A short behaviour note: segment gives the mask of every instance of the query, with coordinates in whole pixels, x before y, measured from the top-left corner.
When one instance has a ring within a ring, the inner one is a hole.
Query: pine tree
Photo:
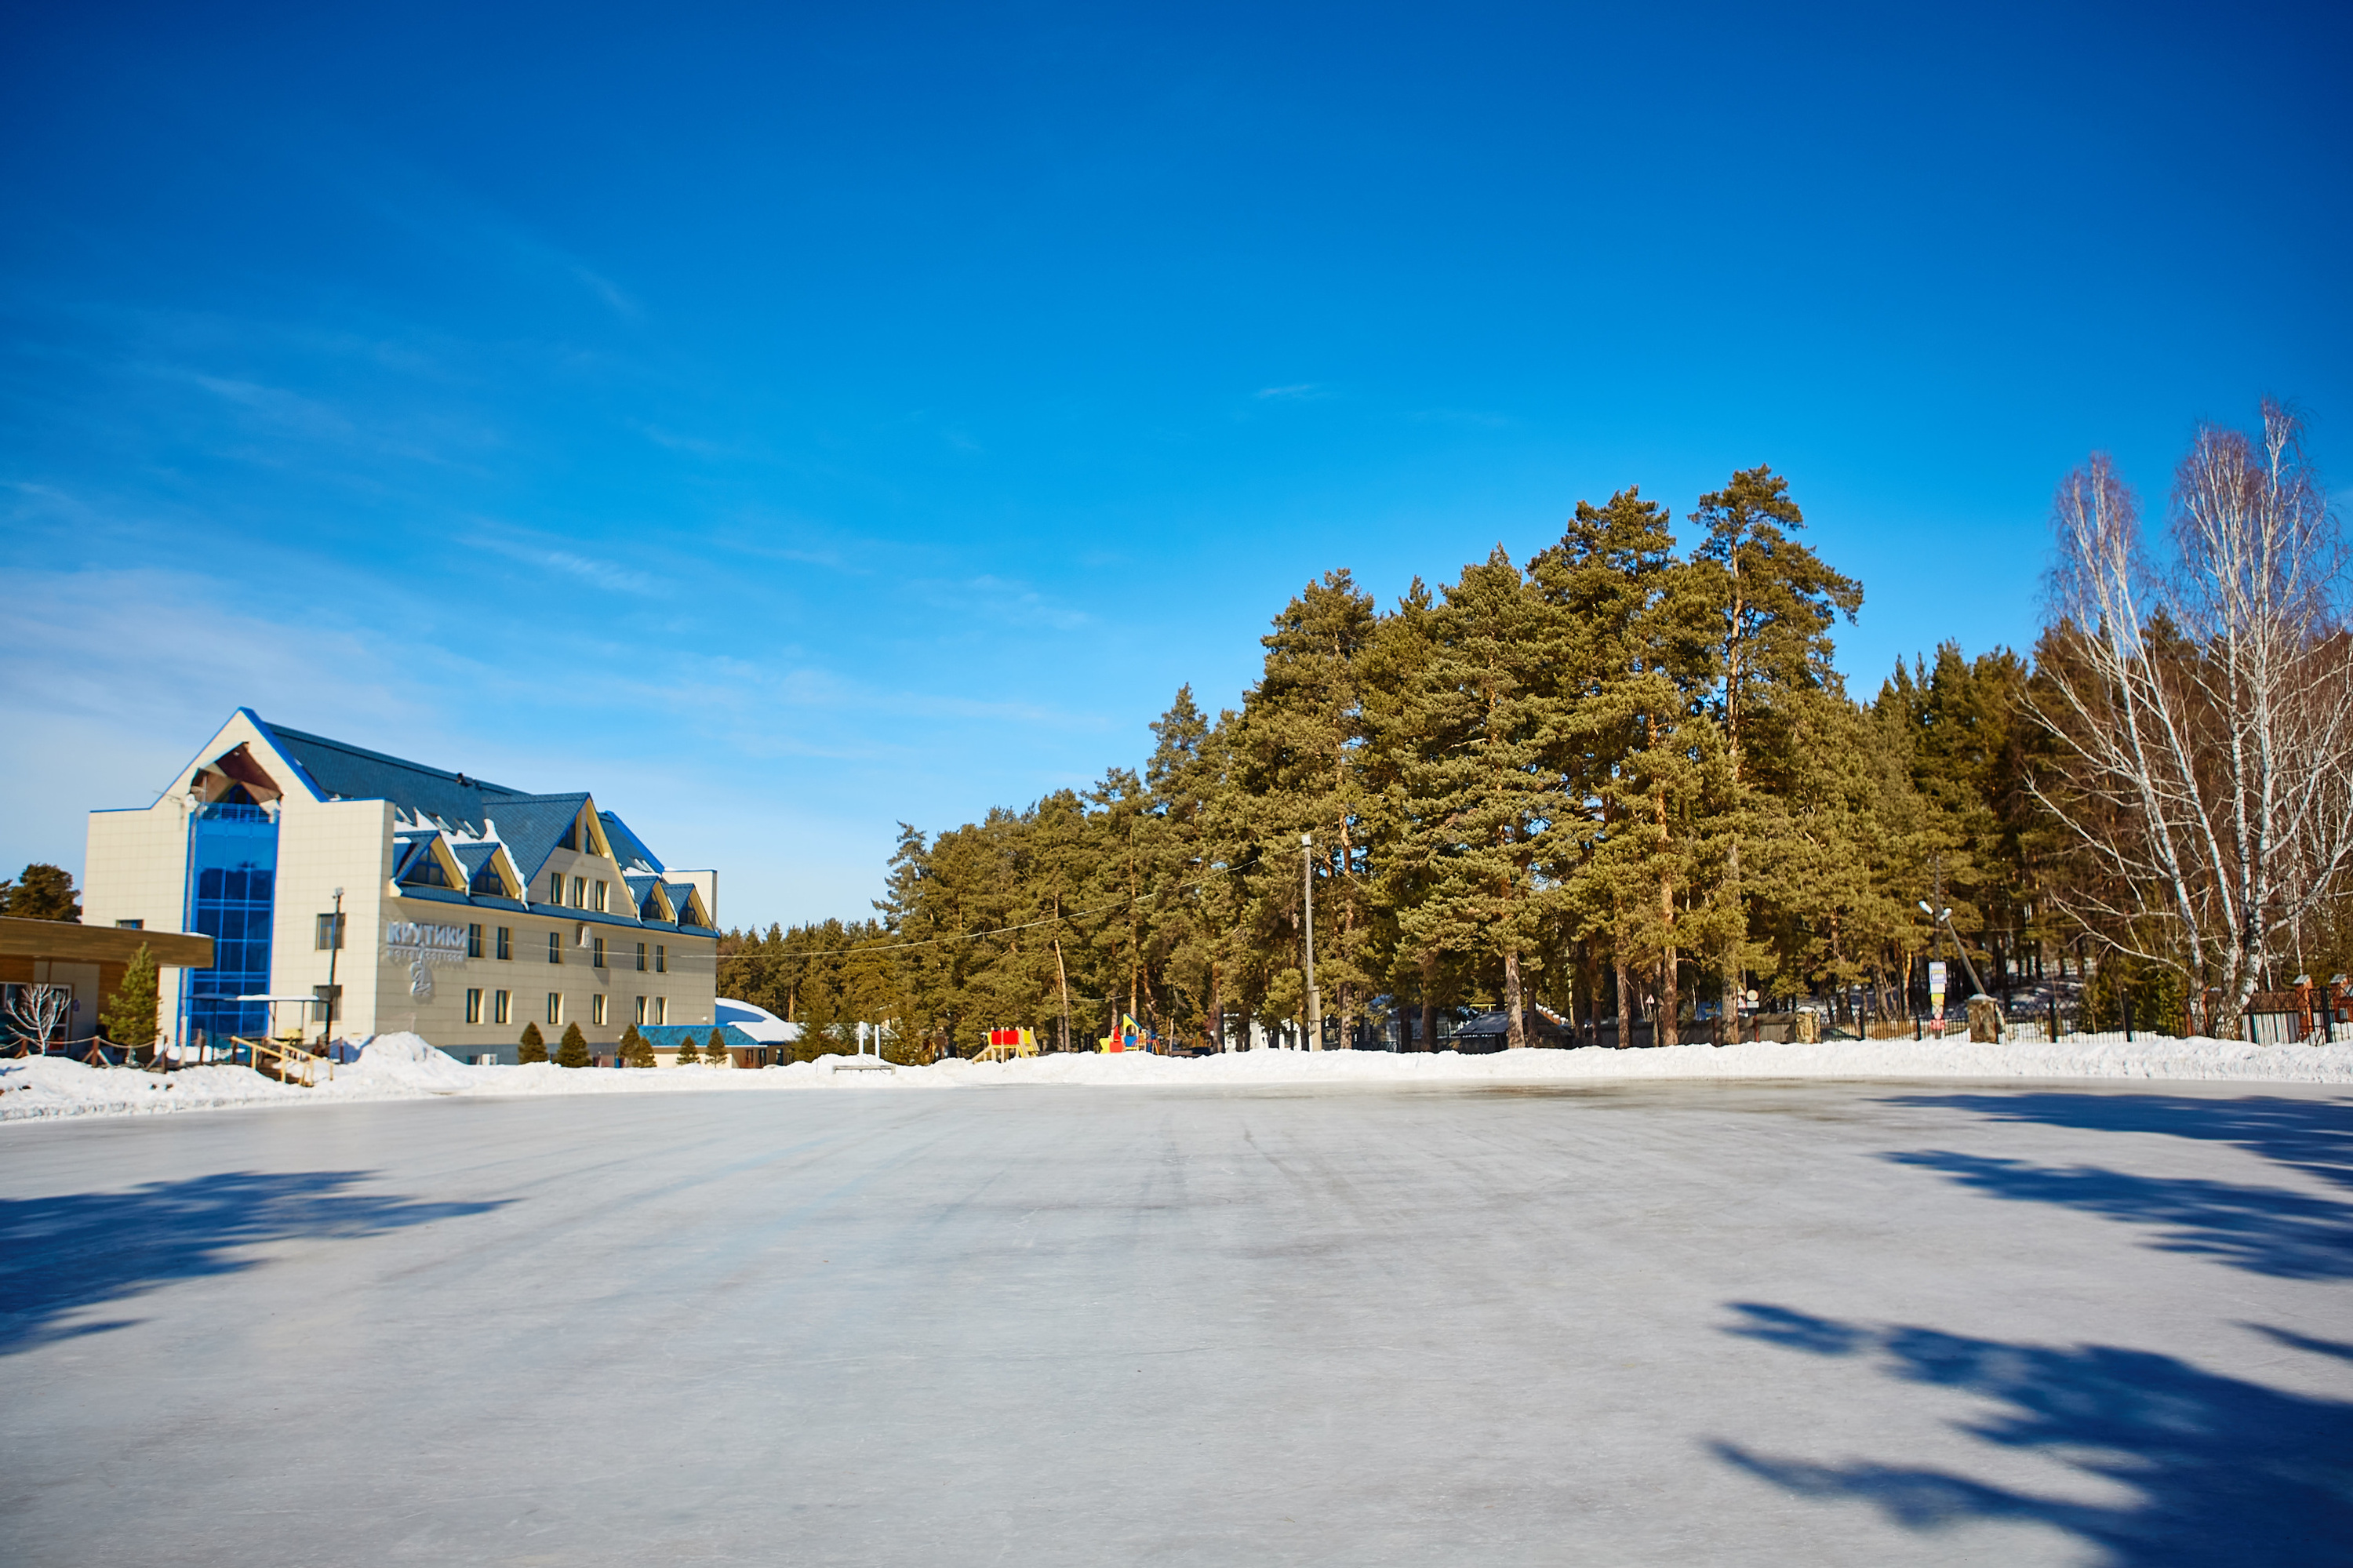
[[[1307,585],[1273,620],[1260,682],[1247,695],[1235,737],[1240,788],[1250,798],[1240,825],[1257,853],[1248,885],[1256,909],[1245,913],[1264,948],[1282,953],[1292,965],[1269,978],[1268,1000],[1273,1010],[1304,1018],[1304,927],[1299,834],[1313,833],[1308,857],[1315,885],[1317,990],[1329,997],[1345,1048],[1357,1012],[1375,987],[1378,932],[1373,908],[1376,878],[1366,840],[1372,786],[1365,774],[1369,732],[1363,662],[1379,627],[1374,599],[1342,568]]]
[[[676,1061],[681,1065],[699,1064],[702,1059],[700,1051],[694,1036],[690,1032],[681,1035]]]
[[[115,1044],[134,1051],[152,1046],[159,1032],[159,995],[157,969],[147,945],[142,942],[127,966],[120,986],[104,1006],[102,1019],[107,1035]]]
[[[1607,948],[1614,972],[1620,1044],[1631,1044],[1637,976],[1656,987],[1655,1043],[1675,1043],[1681,954],[1692,945],[1690,878],[1700,847],[1694,827],[1711,747],[1693,709],[1692,691],[1705,658],[1696,646],[1665,508],[1629,487],[1600,508],[1580,501],[1560,543],[1531,561],[1528,575],[1564,620],[1560,688],[1554,695],[1560,729],[1554,761],[1572,796],[1599,810],[1577,837],[1556,845],[1550,873],[1570,891],[1570,928],[1589,944]]]
[[[591,1059],[585,1035],[575,1022],[567,1024],[556,1054],[556,1065],[566,1068],[585,1068],[590,1065]]]
[[[1400,917],[1401,937],[1412,945],[1500,959],[1510,1047],[1526,1045],[1525,974],[1527,959],[1537,950],[1549,895],[1538,867],[1576,834],[1581,803],[1567,793],[1556,764],[1564,711],[1556,697],[1556,676],[1567,655],[1566,619],[1535,592],[1499,545],[1486,562],[1467,567],[1432,616],[1431,656],[1409,715],[1418,754],[1407,771],[1406,792],[1412,821],[1407,853],[1429,879],[1429,897]]]
[[[535,1022],[527,1022],[520,1038],[518,1052],[518,1062],[523,1064],[545,1063],[549,1058],[543,1033]]]
[[[74,923],[79,923],[82,914],[69,874],[57,865],[36,862],[27,865],[13,883],[0,879],[0,913],[14,917]]]
[[[1744,850],[1756,832],[1746,819],[1750,789],[1773,787],[1790,749],[1788,694],[1810,689],[1840,690],[1827,632],[1839,610],[1852,618],[1862,603],[1862,586],[1834,571],[1790,536],[1804,522],[1785,480],[1761,466],[1736,472],[1724,490],[1702,496],[1690,520],[1708,531],[1687,563],[1692,604],[1704,613],[1705,639],[1715,683],[1712,711],[1724,734],[1733,798],[1725,808],[1730,820],[1720,897],[1736,911],[1757,893],[1744,882]],[[1736,921],[1723,948],[1722,998],[1729,1017],[1751,953]]]
[[[723,1031],[714,1027],[704,1045],[704,1054],[711,1065],[727,1067],[733,1065],[732,1053],[728,1048]]]
[[[623,1065],[631,1068],[649,1068],[656,1065],[651,1046],[640,1033],[634,1022],[626,1027],[618,1046],[618,1055]]]

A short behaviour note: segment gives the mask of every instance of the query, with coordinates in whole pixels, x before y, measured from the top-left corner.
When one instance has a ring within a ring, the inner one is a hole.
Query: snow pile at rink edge
[[[359,1058],[314,1088],[277,1084],[242,1066],[206,1066],[167,1075],[92,1067],[59,1057],[0,1060],[0,1122],[96,1115],[137,1115],[237,1107],[416,1099],[438,1097],[501,1097],[558,1095],[803,1091],[881,1091],[1000,1086],[1233,1087],[1276,1086],[1546,1084],[1672,1079],[1752,1080],[1819,1078],[2117,1079],[2353,1084],[2353,1044],[2313,1047],[2169,1037],[1973,1044],[1962,1040],[1688,1045],[1630,1051],[1536,1049],[1485,1054],[1262,1051],[1190,1059],[1134,1054],[1071,1054],[987,1064],[958,1060],[922,1068],[834,1073],[830,1060],[761,1069],[565,1069],[551,1064],[480,1067],[461,1064],[413,1033],[371,1039]]]

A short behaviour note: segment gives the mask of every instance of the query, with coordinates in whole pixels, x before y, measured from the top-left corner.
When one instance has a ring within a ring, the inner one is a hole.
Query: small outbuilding
[[[756,1068],[788,1060],[789,1051],[783,1046],[764,1044],[734,1023],[714,1025],[649,1025],[638,1031],[652,1048],[658,1067],[678,1066],[683,1047],[691,1038],[698,1056],[708,1062],[709,1040],[716,1028],[729,1059],[724,1065],[744,1068]]]
[[[1499,1010],[1483,1013],[1457,1024],[1443,1046],[1465,1054],[1501,1052],[1508,1047],[1509,1012]],[[1558,1047],[1570,1044],[1564,1022],[1538,1006],[1523,1010],[1527,1042],[1530,1046]]]
[[[214,940],[210,936],[145,930],[132,922],[111,927],[0,916],[0,984],[12,993],[19,987],[51,986],[65,990],[70,997],[53,1045],[88,1042],[98,1030],[101,1010],[121,985],[126,967],[142,944],[160,969],[206,969],[213,963]],[[161,997],[169,999],[176,992],[176,975],[159,976]]]

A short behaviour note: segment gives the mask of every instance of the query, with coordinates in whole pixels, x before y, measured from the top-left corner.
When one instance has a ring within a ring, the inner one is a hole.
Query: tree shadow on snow
[[[2253,1567],[2353,1562],[2353,1404],[2304,1395],[2211,1373],[2171,1357],[2107,1346],[2051,1347],[1970,1339],[1921,1328],[1842,1323],[1766,1304],[1732,1303],[1744,1319],[1726,1331],[1820,1357],[1873,1357],[1885,1376],[1964,1391],[2004,1407],[1960,1429],[2002,1448],[2037,1451],[2132,1492],[2131,1500],[2108,1504],[2033,1495],[1945,1470],[1874,1462],[1831,1464],[1758,1454],[1726,1441],[1711,1445],[1720,1459],[1804,1497],[1866,1501],[1905,1528],[1924,1532],[1979,1520],[2026,1520],[2056,1528],[2098,1548],[2119,1568],[2228,1563]],[[2347,1348],[2270,1330],[2279,1342],[2337,1355]]]
[[[2249,1271],[2276,1277],[2323,1280],[2353,1278],[2353,1204],[2284,1189],[2198,1179],[2146,1177],[2093,1166],[2057,1167],[1940,1150],[1889,1153],[1891,1161],[1938,1171],[1991,1197],[2065,1206],[2129,1223],[2162,1227],[2162,1250],[2205,1255]],[[2353,1186],[2353,1104],[2335,1100],[2122,1094],[2034,1092],[1905,1096],[1886,1102],[1900,1106],[1974,1111],[1992,1119],[2092,1130],[2160,1134],[2231,1145],[2332,1184]]]
[[[1883,1102],[1896,1106],[1968,1110],[1994,1119],[2091,1130],[2151,1133],[2229,1144],[2338,1186],[2353,1187],[2353,1103],[2342,1099],[2053,1092],[1987,1093],[1904,1096]]]
[[[388,1195],[347,1191],[373,1174],[363,1171],[276,1173],[234,1172],[151,1183],[132,1189],[37,1199],[0,1200],[0,1354],[16,1353],[55,1340],[129,1326],[135,1319],[67,1324],[65,1318],[81,1309],[145,1293],[176,1280],[239,1272],[262,1261],[239,1250],[290,1238],[358,1237],[491,1210],[501,1202],[421,1202]]]
[[[2094,1167],[2047,1167],[2026,1161],[1933,1150],[1886,1155],[1894,1162],[1941,1171],[1970,1188],[2004,1200],[2052,1203],[2135,1224],[2164,1227],[2155,1245],[2163,1250],[2211,1256],[2242,1269],[2275,1277],[2320,1280],[2353,1278],[2353,1204],[2281,1189],[2196,1179],[2143,1177]]]

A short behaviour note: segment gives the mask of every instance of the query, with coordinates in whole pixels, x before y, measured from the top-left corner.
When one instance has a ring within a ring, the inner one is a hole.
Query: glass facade
[[[236,1002],[234,997],[269,991],[277,823],[259,808],[252,805],[216,804],[202,807],[190,824],[186,929],[215,938],[214,968],[185,972],[182,1010],[188,1039],[199,1029],[206,1041],[219,1045],[234,1034],[257,1035],[269,1027],[268,1004]]]

